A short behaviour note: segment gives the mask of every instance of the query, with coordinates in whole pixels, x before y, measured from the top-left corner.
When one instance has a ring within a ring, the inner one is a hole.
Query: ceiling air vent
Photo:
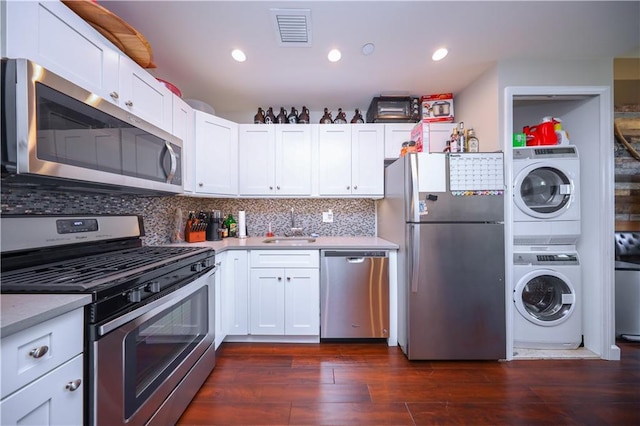
[[[311,11],[308,9],[269,9],[273,18],[277,39],[280,46],[303,47],[311,47]]]

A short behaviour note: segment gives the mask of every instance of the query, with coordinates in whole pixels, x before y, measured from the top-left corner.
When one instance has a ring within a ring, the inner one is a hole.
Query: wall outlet
[[[330,209],[329,211],[325,212],[322,213],[323,216],[322,217],[324,223],[332,223],[333,221],[333,213]]]

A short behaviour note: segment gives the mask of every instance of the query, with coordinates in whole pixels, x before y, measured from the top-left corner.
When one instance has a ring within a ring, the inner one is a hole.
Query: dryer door
[[[538,164],[525,168],[517,175],[514,186],[514,200],[517,207],[526,215],[540,219],[547,219],[559,216],[566,212],[574,199],[574,183],[567,174],[557,168],[548,166],[542,166]]]
[[[555,271],[544,269],[539,269],[526,274],[517,284],[514,291],[514,302],[519,313],[526,319],[535,324],[545,326],[555,326],[564,322],[570,317],[574,310],[576,299],[575,291],[569,280],[563,275]]]

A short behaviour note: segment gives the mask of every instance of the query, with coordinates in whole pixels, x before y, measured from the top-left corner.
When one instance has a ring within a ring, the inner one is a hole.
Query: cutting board
[[[91,0],[62,0],[63,3],[82,18],[134,61],[144,68],[155,68],[156,66],[152,60],[152,49],[146,38],[125,21],[102,6]]]

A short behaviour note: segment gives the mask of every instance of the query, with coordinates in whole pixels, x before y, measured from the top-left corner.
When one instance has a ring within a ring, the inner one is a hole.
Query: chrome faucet
[[[303,229],[300,227],[296,227],[295,224],[295,220],[294,209],[292,206],[291,211],[291,222],[290,235],[288,236],[302,236],[303,234]]]

